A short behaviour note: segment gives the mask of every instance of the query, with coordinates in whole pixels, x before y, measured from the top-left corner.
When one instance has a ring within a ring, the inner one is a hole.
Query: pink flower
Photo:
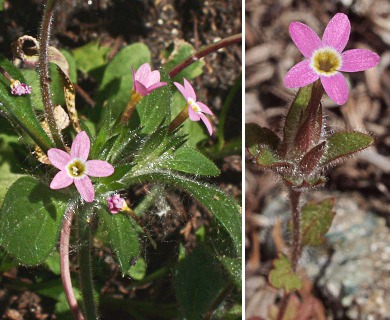
[[[31,87],[24,83],[19,82],[21,81],[15,80],[11,82],[11,93],[14,95],[18,95],[18,96],[27,94],[31,94]]]
[[[146,96],[158,88],[166,85],[166,82],[160,82],[160,72],[157,70],[151,71],[151,67],[148,63],[144,63],[144,64],[140,66],[136,73],[132,67],[133,80],[134,84],[133,85],[133,90],[142,96]]]
[[[345,14],[337,13],[329,22],[325,30],[321,40],[313,30],[305,24],[298,22],[291,22],[289,29],[292,39],[300,51],[307,59],[297,64],[291,68],[285,77],[284,82],[286,87],[291,88],[303,87],[320,79],[325,90],[329,97],[339,105],[344,104],[348,99],[348,88],[346,78],[339,72],[353,72],[362,71],[376,66],[380,60],[379,56],[375,53],[365,49],[356,49],[343,51],[349,39],[351,26],[348,18]]]
[[[196,101],[196,94],[193,88],[189,82],[184,78],[184,86],[176,82],[174,84],[184,97],[186,99],[188,107],[188,113],[190,120],[194,121],[198,121],[201,119],[205,124],[210,135],[212,135],[212,126],[210,122],[207,117],[203,113],[212,115],[213,114],[207,105],[203,104],[202,102]]]
[[[87,161],[90,149],[90,139],[84,130],[83,132],[78,133],[74,140],[69,154],[60,149],[52,148],[48,150],[48,157],[52,165],[59,169],[61,171],[56,174],[50,185],[50,189],[59,189],[67,187],[74,182],[75,185],[82,198],[87,202],[93,202],[95,191],[89,176],[96,177],[103,177],[110,176],[114,171],[114,167],[106,161],[98,160],[89,160]]]
[[[115,214],[123,210],[123,208],[126,202],[125,201],[123,198],[121,198],[119,194],[115,194],[112,196],[107,198],[108,208],[109,206],[109,211],[113,214]]]

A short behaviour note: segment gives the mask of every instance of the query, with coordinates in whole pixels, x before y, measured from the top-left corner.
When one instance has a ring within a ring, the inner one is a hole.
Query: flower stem
[[[241,33],[228,37],[217,42],[203,47],[197,51],[192,55],[175,67],[169,72],[169,77],[173,78],[180,72],[191,64],[197,61],[203,57],[220,49],[238,43],[242,42],[242,34]]]
[[[44,106],[44,115],[47,122],[55,144],[58,148],[65,149],[65,146],[63,141],[54,116],[54,109],[53,104],[51,98],[50,86],[49,71],[49,64],[48,53],[49,41],[51,29],[51,24],[54,10],[57,0],[47,0],[46,6],[44,12],[41,27],[39,41],[39,73],[40,83],[42,98]]]
[[[60,243],[60,256],[61,276],[62,282],[67,300],[73,315],[74,319],[80,320],[84,320],[84,317],[80,310],[76,299],[74,293],[71,278],[69,264],[69,245],[71,226],[74,213],[73,208],[68,208],[65,214],[63,221],[61,230]]]
[[[77,218],[77,234],[79,246],[78,254],[79,274],[80,287],[83,299],[83,303],[85,318],[87,320],[94,320],[98,319],[94,297],[93,283],[92,278],[91,246],[92,239],[91,232],[91,226],[86,220],[85,214],[89,213],[86,209],[81,215],[78,211]]]
[[[133,90],[132,90],[130,99],[127,105],[122,114],[120,121],[121,123],[126,124],[130,119],[134,112],[137,105],[141,100],[142,98],[142,96]]]
[[[292,215],[293,232],[292,253],[291,260],[292,268],[295,273],[301,252],[301,233],[300,226],[301,228],[300,217],[300,209],[299,204],[301,193],[301,191],[298,191],[291,187],[290,192],[290,196]]]
[[[186,106],[176,117],[170,124],[168,128],[168,133],[171,133],[185,121],[188,117],[188,107],[186,104]]]

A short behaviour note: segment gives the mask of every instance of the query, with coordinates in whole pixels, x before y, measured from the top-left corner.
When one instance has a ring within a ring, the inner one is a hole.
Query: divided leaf
[[[335,213],[333,210],[334,203],[334,199],[330,198],[318,203],[312,202],[307,203],[302,209],[301,219],[302,241],[303,244],[306,245],[316,246],[322,244],[324,240],[324,236],[327,232],[331,226]]]
[[[269,280],[272,286],[278,289],[283,289],[287,292],[298,290],[302,287],[302,283],[298,275],[293,272],[292,268],[291,263],[286,256],[282,255],[279,258],[273,261],[274,266],[269,275]]]
[[[341,131],[335,133],[328,137],[327,142],[328,147],[324,157],[321,161],[322,165],[327,165],[333,161],[339,159],[343,157],[347,157],[370,146],[374,143],[374,138],[368,134],[356,131]]]
[[[50,254],[54,249],[57,242],[62,219],[66,208],[68,197],[58,191],[54,191],[41,183],[37,180],[31,177],[22,177],[11,186],[6,195],[0,213],[0,245],[12,256],[21,263],[25,265],[36,265],[43,262]]]

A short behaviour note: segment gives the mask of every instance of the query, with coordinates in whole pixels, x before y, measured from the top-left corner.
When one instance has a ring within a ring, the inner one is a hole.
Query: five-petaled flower
[[[76,135],[71,147],[70,154],[60,149],[52,148],[48,150],[48,157],[52,165],[60,170],[53,179],[50,185],[50,189],[59,189],[67,187],[74,182],[75,185],[82,198],[87,202],[92,202],[94,199],[95,191],[89,176],[96,177],[103,177],[110,176],[114,171],[114,167],[106,161],[98,160],[88,160],[87,161],[90,149],[90,139],[84,130]]]
[[[148,63],[144,63],[144,64],[140,66],[136,73],[132,67],[133,83],[133,90],[137,93],[142,96],[146,96],[158,88],[166,85],[166,82],[160,82],[160,72],[157,70],[152,71],[150,66]]]
[[[204,114],[204,113],[212,115],[213,114],[209,107],[201,102],[196,101],[196,94],[193,88],[189,82],[184,78],[184,86],[176,82],[174,84],[184,97],[187,102],[188,108],[188,115],[191,121],[198,121],[201,119],[205,124],[210,135],[212,135],[212,126],[208,118]]]
[[[115,214],[124,209],[124,207],[127,207],[126,202],[119,194],[114,194],[106,199],[107,201],[108,206],[109,210],[112,214]]]
[[[31,94],[31,87],[24,83],[21,83],[21,82],[17,80],[13,80],[10,87],[11,87],[11,92],[13,95],[17,95],[19,96],[27,94]]]
[[[351,27],[349,19],[345,14],[337,13],[329,22],[325,29],[322,40],[318,36],[311,28],[304,24],[299,22],[293,22],[290,24],[289,31],[293,41],[301,52],[307,59],[297,64],[289,70],[284,80],[286,87],[291,88],[303,87],[320,79],[325,91],[331,99],[340,105],[345,103],[348,99],[348,87],[345,77],[339,72],[354,72],[366,70],[377,65],[380,59],[377,54],[365,49],[355,49],[343,51],[349,39]]]

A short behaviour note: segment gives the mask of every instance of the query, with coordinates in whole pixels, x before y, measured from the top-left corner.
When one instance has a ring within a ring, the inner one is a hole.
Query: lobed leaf
[[[50,254],[54,249],[57,242],[63,215],[65,211],[68,198],[64,195],[47,187],[34,178],[30,177],[22,177],[11,186],[6,195],[0,213],[0,245],[13,257],[22,264],[27,265],[36,265],[43,262]]]
[[[273,261],[274,266],[269,275],[269,280],[272,286],[278,289],[283,289],[287,292],[298,290],[302,287],[302,283],[298,275],[293,272],[292,268],[291,263],[286,256],[282,255],[279,258]]]
[[[324,236],[331,226],[335,213],[333,210],[334,203],[334,199],[330,198],[317,203],[313,202],[308,203],[302,208],[301,219],[302,243],[306,245],[316,246],[322,244],[324,240]]]

